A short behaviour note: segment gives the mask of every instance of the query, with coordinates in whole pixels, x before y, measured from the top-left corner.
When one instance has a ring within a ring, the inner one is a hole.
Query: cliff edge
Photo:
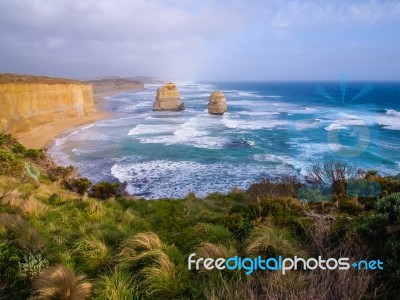
[[[132,80],[125,78],[120,77],[118,78],[108,78],[86,81],[84,82],[92,85],[94,94],[100,93],[104,93],[124,91],[133,90],[143,90],[145,85],[141,82],[136,80]]]
[[[57,78],[39,76],[21,75],[4,73],[0,75],[0,132],[19,133],[26,132],[36,127],[50,122],[63,120],[76,117],[86,116],[94,114],[96,110],[93,99],[93,91],[91,85],[79,81]]]

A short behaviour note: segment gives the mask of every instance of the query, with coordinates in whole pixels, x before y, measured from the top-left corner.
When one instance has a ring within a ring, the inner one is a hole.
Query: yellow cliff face
[[[92,85],[73,81],[47,82],[37,82],[0,82],[0,131],[10,132],[14,134],[28,131],[31,129],[44,124],[50,122],[94,114],[96,110],[94,105]]]

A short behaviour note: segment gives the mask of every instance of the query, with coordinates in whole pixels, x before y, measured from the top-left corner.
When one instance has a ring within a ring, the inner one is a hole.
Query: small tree
[[[326,161],[328,162],[313,164],[308,170],[308,172],[305,178],[308,184],[321,186],[323,188],[332,190],[332,195],[337,198],[344,198],[346,194],[347,181],[350,179],[361,179],[365,177],[365,172],[359,169],[344,162],[336,161]]]
[[[91,191],[90,196],[96,198],[104,200],[108,199],[112,197],[120,195],[119,194],[119,185],[116,183],[102,182],[98,182],[100,183],[95,184],[91,187]]]
[[[73,180],[71,185],[73,190],[82,195],[86,192],[87,192],[90,187],[92,184],[90,180],[84,177],[80,177]]]

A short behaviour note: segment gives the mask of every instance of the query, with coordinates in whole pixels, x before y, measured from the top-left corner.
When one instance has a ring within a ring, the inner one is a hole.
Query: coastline
[[[69,129],[77,127],[110,117],[114,113],[107,111],[103,111],[103,104],[105,100],[105,97],[112,96],[121,92],[112,91],[114,92],[106,92],[98,93],[94,94],[94,102],[96,106],[97,111],[95,114],[88,116],[78,117],[70,119],[57,121],[44,124],[31,130],[27,132],[15,135],[16,137],[21,144],[28,148],[32,148],[39,149],[44,148],[55,138],[60,135],[65,131]]]

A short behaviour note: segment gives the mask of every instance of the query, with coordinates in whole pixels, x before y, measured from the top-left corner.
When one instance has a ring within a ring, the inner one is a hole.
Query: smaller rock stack
[[[210,96],[209,98],[208,111],[210,114],[217,115],[223,115],[227,110],[227,104],[226,99],[224,95],[221,91],[214,91]]]
[[[153,111],[180,111],[184,110],[184,103],[180,99],[180,95],[178,89],[174,83],[170,82],[162,86],[157,89],[156,100],[153,105]]]

